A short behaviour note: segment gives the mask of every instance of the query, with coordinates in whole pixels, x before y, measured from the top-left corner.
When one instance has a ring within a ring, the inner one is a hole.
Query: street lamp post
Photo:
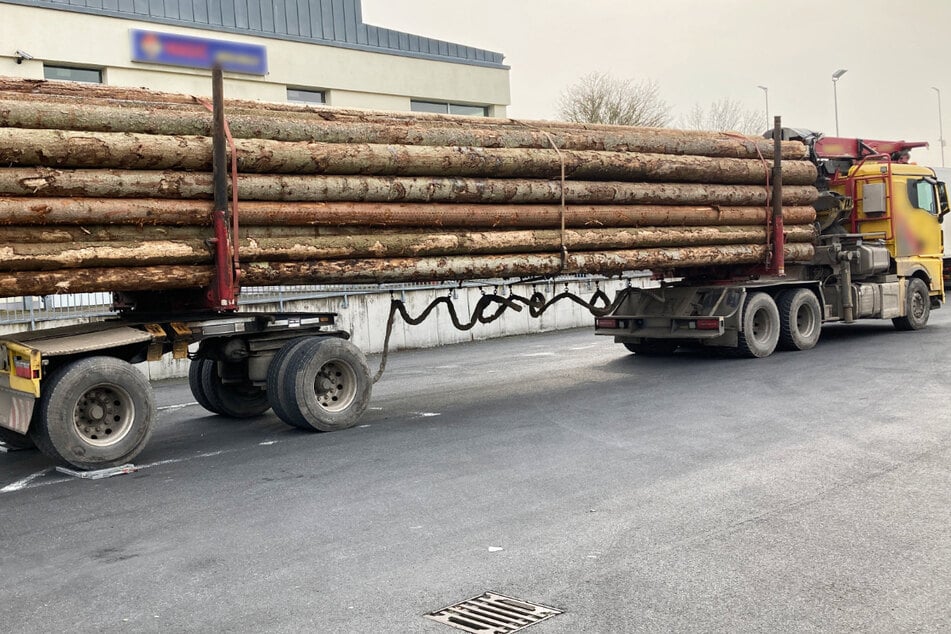
[[[847,71],[847,69],[839,69],[832,74],[832,79],[834,91],[835,126],[837,138],[839,134],[838,108],[837,103],[837,82]]]
[[[945,157],[944,153],[945,141],[943,135],[943,125],[941,101],[941,92],[939,88],[935,87],[930,88],[937,93],[938,107],[939,137],[939,144],[941,152],[941,161],[942,167],[945,167]]]
[[[756,86],[764,92],[766,112],[767,128],[765,129],[769,130],[771,125],[770,123],[769,110],[768,87],[763,85]]]

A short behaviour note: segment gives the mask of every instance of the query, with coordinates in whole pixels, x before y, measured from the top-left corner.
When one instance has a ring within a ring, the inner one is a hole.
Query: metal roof
[[[363,22],[361,0],[0,0],[0,4],[5,3],[91,14],[276,39],[281,39],[442,61],[500,68],[505,68],[503,54],[370,25]]]

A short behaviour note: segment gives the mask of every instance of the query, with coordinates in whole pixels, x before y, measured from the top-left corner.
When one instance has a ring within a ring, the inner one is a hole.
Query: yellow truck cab
[[[930,295],[933,299],[943,302],[945,298],[942,272],[944,251],[941,222],[948,211],[948,199],[945,185],[939,181],[931,168],[910,164],[893,162],[887,159],[865,160],[849,169],[848,174],[833,179],[831,189],[855,201],[855,210],[852,215],[850,232],[883,239],[894,261],[895,273],[901,278],[919,277],[928,284]]]

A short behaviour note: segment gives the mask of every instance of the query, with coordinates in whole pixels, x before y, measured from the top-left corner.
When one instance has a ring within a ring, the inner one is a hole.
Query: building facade
[[[218,62],[225,70],[227,97],[280,102],[322,103],[334,106],[404,111],[408,110],[503,117],[510,102],[509,73],[502,54],[365,24],[360,0],[0,0],[0,76],[81,81],[199,95],[210,95],[209,67]]]

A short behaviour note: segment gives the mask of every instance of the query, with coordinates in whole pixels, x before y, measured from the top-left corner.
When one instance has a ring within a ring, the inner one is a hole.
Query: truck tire
[[[57,369],[46,379],[30,431],[30,436],[40,450],[55,461],[81,469],[96,469],[122,465],[134,458],[145,446],[151,434],[156,413],[153,394],[149,383],[143,374],[127,362],[111,357],[87,357],[67,364]]]
[[[286,372],[288,364],[287,360],[295,351],[305,344],[315,341],[315,337],[299,337],[289,341],[283,345],[273,357],[268,368],[267,379],[267,392],[272,411],[284,422],[292,426],[305,429],[310,429],[307,425],[301,423],[286,410],[282,396],[283,387],[285,383]]]
[[[208,359],[201,367],[201,386],[205,396],[211,405],[209,410],[223,416],[234,418],[249,418],[261,415],[271,407],[265,390],[246,381],[238,383],[223,383],[218,370],[218,362]]]
[[[189,386],[192,394],[198,404],[206,410],[214,414],[222,414],[222,412],[216,410],[204,390],[202,382],[202,377],[204,366],[209,363],[214,363],[214,361],[202,358],[195,358],[190,363],[188,376]]]
[[[783,350],[796,350],[800,351],[811,349],[818,343],[821,334],[822,316],[822,310],[818,298],[811,290],[804,288],[787,290],[779,295],[777,305],[779,311],[781,326],[778,347]]]
[[[930,315],[930,294],[928,286],[921,278],[909,278],[906,293],[906,315],[892,320],[896,329],[902,331],[920,330],[927,325]]]
[[[749,358],[760,358],[769,356],[775,350],[779,340],[780,330],[780,318],[779,311],[775,302],[771,296],[763,292],[754,292],[747,295],[743,310],[742,328],[738,334],[737,352],[739,356]]]
[[[35,443],[28,436],[0,426],[0,442],[12,449],[22,450],[23,449],[30,449],[35,447]]]
[[[348,428],[357,423],[369,403],[372,386],[369,368],[362,352],[348,341],[336,338],[319,338],[295,349],[286,359],[285,379],[280,392],[281,404],[288,417],[285,421],[293,425],[315,431],[334,431]]]
[[[632,353],[643,356],[656,357],[668,356],[674,353],[679,347],[679,342],[675,340],[665,339],[644,339],[639,343],[624,343],[625,348]]]

